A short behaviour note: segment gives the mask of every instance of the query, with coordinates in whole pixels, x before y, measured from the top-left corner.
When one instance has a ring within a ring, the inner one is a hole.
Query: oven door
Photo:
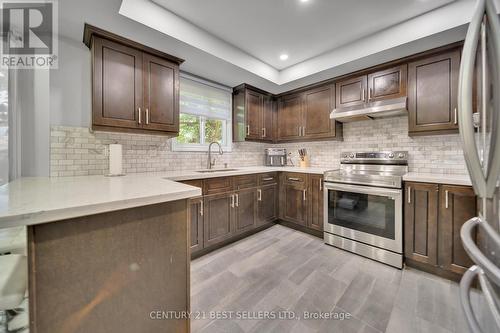
[[[402,190],[334,183],[326,182],[324,194],[324,231],[333,234],[346,238],[402,254]]]

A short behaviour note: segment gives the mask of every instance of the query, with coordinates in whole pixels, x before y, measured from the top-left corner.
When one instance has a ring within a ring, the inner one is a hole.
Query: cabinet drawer
[[[227,192],[232,190],[232,181],[231,177],[221,177],[217,178],[205,179],[203,182],[203,191],[204,195],[214,194],[219,193]]]
[[[307,174],[297,173],[286,172],[283,176],[284,182],[285,184],[298,185],[306,186],[307,180]]]
[[[275,172],[271,173],[258,174],[258,184],[261,185],[265,185],[276,184],[278,181],[278,174]]]
[[[247,175],[237,176],[233,177],[234,187],[237,190],[254,187],[258,186],[257,185],[257,175],[255,174],[250,174],[252,175]]]
[[[186,180],[180,181],[180,183],[201,188],[203,188],[203,180],[201,179],[197,179],[193,180]]]

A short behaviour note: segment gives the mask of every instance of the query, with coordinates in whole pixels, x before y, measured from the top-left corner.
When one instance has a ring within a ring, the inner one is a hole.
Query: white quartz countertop
[[[185,199],[201,195],[201,189],[180,183],[176,181],[219,177],[278,171],[284,171],[305,173],[322,174],[326,171],[335,168],[306,168],[284,167],[263,167],[248,167],[238,168],[234,171],[221,171],[210,173],[202,173],[194,171],[181,171],[154,173],[143,173],[131,174],[121,177],[90,176],[49,178],[45,177],[21,178],[0,187],[0,228],[31,225],[124,209],[159,203]]]
[[[471,186],[472,184],[469,175],[455,175],[439,174],[421,173],[411,172],[402,177],[404,181],[420,182],[431,183],[446,184],[453,185],[458,185]]]

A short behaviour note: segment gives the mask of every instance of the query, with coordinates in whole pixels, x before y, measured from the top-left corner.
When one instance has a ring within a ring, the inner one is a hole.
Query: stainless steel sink
[[[204,170],[199,170],[195,172],[202,173],[208,173],[223,172],[236,171],[239,169],[208,169]]]

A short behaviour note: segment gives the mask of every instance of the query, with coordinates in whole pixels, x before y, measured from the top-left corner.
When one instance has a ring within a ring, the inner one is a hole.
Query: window
[[[8,86],[8,70],[4,69],[0,69],[0,185],[7,183],[9,178],[9,130],[8,121],[9,123],[8,114],[9,105]]]
[[[173,140],[173,151],[206,151],[210,143],[215,141],[220,143],[224,151],[230,151],[232,142],[231,127],[231,113],[232,97],[231,88],[226,88],[182,73],[180,81],[180,121],[179,136]]]

